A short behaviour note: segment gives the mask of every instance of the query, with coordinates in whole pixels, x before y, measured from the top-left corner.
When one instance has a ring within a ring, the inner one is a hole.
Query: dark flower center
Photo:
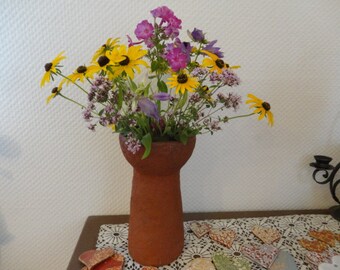
[[[46,72],[50,71],[51,67],[52,69],[53,64],[52,63],[49,63],[45,64],[44,68],[45,66],[45,70]]]
[[[266,111],[269,111],[271,108],[269,103],[265,102],[264,103],[263,101],[262,106]]]
[[[80,73],[85,73],[87,70],[88,69],[84,66],[80,66],[77,68],[77,72]]]
[[[102,67],[106,65],[110,62],[109,58],[105,56],[101,56],[97,59],[99,60],[97,61],[100,67]]]
[[[52,93],[54,94],[58,92],[58,87],[54,87],[51,92]]]
[[[221,68],[225,67],[225,64],[223,60],[221,59],[217,59],[215,62],[218,67]]]
[[[126,58],[118,63],[121,64],[119,65],[125,66],[129,64],[130,60],[128,56],[124,55],[122,55]]]
[[[188,80],[188,76],[185,74],[181,74],[177,76],[177,82],[181,84],[183,84],[187,82]]]

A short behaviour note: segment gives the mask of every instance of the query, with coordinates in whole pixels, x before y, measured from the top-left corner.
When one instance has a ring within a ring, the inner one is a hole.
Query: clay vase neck
[[[122,151],[126,159],[133,166],[133,176],[130,209],[128,245],[130,256],[137,262],[146,266],[159,266],[168,264],[175,260],[181,253],[184,245],[183,212],[180,185],[180,170],[190,157],[194,149],[196,138],[191,137],[186,145],[175,141],[153,143],[150,156],[143,160],[141,158],[145,149],[133,154],[127,150],[124,137],[120,135],[120,142]]]

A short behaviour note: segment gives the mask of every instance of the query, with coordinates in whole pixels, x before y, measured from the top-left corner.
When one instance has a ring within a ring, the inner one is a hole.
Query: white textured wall
[[[275,128],[268,128],[266,123],[249,118],[231,122],[219,134],[199,137],[194,155],[182,171],[182,192],[185,211],[215,211],[326,208],[333,204],[328,187],[315,184],[311,178],[312,170],[308,165],[317,153],[333,156],[336,162],[340,159],[340,1],[317,0],[255,1],[251,0],[205,1],[41,1],[2,0],[0,12],[0,116],[0,270],[65,269],[85,220],[90,215],[129,213],[129,204],[131,169],[123,158],[117,143],[117,137],[104,128],[92,133],[86,129],[79,109],[59,99],[46,106],[45,99],[50,90],[38,88],[44,71],[43,66],[62,50],[66,50],[66,69],[69,73],[80,64],[87,63],[95,50],[108,38],[133,34],[136,24],[145,18],[150,18],[149,10],[166,3],[183,22],[183,29],[202,28],[211,40],[217,38],[229,62],[243,66],[238,73],[244,83],[236,90],[244,96],[252,91],[270,102],[276,119]]]

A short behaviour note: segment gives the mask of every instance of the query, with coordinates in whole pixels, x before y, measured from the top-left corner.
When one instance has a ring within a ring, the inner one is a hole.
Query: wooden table
[[[94,249],[96,244],[98,234],[100,226],[104,224],[116,224],[127,223],[129,216],[127,215],[118,215],[114,216],[89,216],[86,221],[77,243],[74,251],[69,263],[67,270],[79,270],[84,266],[79,262],[78,258],[80,254],[87,250]],[[231,212],[221,212],[199,213],[184,213],[184,221],[196,220],[215,219],[243,218],[250,217],[260,217],[288,215],[305,214],[329,214],[329,209],[319,209],[315,210],[295,210],[273,211],[253,211]]]

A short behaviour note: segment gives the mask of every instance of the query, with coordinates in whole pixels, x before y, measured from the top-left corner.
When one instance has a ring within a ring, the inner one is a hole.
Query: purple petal
[[[204,36],[203,31],[196,28],[194,28],[194,29],[191,33],[191,35],[194,41],[201,42],[203,41],[205,37]]]
[[[153,97],[155,100],[164,101],[170,100],[171,97],[170,94],[162,92],[158,93],[157,93],[153,95]]]
[[[212,41],[203,48],[203,49],[215,54],[216,55],[220,58],[223,58],[224,56],[223,52],[221,52],[219,47],[214,47],[214,46],[217,41],[218,40],[213,40],[215,41]]]
[[[152,37],[154,33],[154,29],[153,25],[146,20],[144,20],[138,24],[135,30],[135,34],[136,36],[139,40],[144,39],[142,40],[148,39]]]
[[[142,112],[148,116],[153,118],[159,121],[160,117],[159,114],[156,104],[155,104],[150,100],[147,98],[142,98],[138,101],[138,105]]]

